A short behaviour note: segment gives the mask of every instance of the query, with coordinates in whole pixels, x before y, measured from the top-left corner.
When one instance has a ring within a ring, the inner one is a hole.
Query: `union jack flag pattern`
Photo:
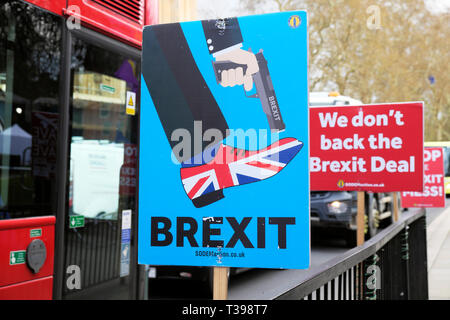
[[[192,200],[194,200],[220,190],[231,187],[260,181],[273,176],[279,172],[292,160],[302,147],[303,143],[294,138],[285,138],[278,141],[266,148],[258,151],[250,151],[234,148],[221,144],[216,153],[214,159],[210,162],[200,166],[181,168],[180,172],[183,185],[188,197]]]

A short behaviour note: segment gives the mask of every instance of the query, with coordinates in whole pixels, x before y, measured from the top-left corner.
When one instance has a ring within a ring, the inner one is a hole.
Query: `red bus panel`
[[[53,270],[54,262],[54,230],[55,216],[47,216],[45,217],[36,217],[20,219],[0,220],[0,299],[51,299],[52,293]],[[42,265],[36,270],[31,268],[32,264],[28,255],[31,249],[32,243],[37,242],[45,246],[46,255]]]
[[[145,17],[144,24],[147,25],[151,25],[158,24],[159,20],[159,12],[158,1],[156,0],[147,0],[145,7]]]
[[[53,276],[32,280],[11,285],[10,286],[0,287],[0,300],[52,300],[52,296]]]
[[[158,23],[158,4],[157,0],[67,0],[48,0],[25,0],[25,1],[57,14],[78,19],[86,27],[95,30],[113,38],[123,41],[138,48],[141,48],[142,42],[142,32],[143,26]]]
[[[42,8],[50,11],[59,15],[62,15],[63,11],[63,7],[64,9],[66,5],[66,0],[28,0],[24,1],[33,4]]]
[[[83,24],[100,32],[108,34],[114,38],[123,40],[136,47],[140,48],[142,43],[142,29],[145,22],[150,21],[154,22],[157,12],[149,12],[146,7],[155,7],[154,0],[69,0],[67,9],[65,10],[65,14],[71,16],[80,18]],[[152,15],[153,19],[145,16],[149,14]]]

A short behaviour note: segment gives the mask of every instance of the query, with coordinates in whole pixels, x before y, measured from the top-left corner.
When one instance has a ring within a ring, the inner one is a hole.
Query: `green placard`
[[[69,225],[70,228],[75,228],[84,227],[85,223],[85,217],[83,216],[70,216]]]
[[[30,232],[30,238],[39,237],[43,236],[42,235],[42,229],[40,228],[38,229],[31,229]]]
[[[26,251],[24,250],[21,250],[17,251],[11,251],[10,254],[10,260],[9,264],[11,265],[24,264],[26,259]]]

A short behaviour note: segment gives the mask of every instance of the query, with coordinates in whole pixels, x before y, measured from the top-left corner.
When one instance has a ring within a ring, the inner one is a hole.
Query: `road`
[[[282,292],[301,282],[316,267],[349,250],[345,245],[345,241],[341,238],[337,236],[330,236],[323,233],[318,233],[313,230],[312,236],[311,259],[311,267],[307,270],[300,270],[286,269],[282,270],[266,269],[252,269],[231,277],[229,284],[228,299],[233,300],[268,300],[272,299]],[[162,280],[160,281],[154,281],[149,285],[150,289],[150,299],[211,299],[206,286],[199,282],[188,280]],[[427,227],[446,209],[444,208],[427,209]],[[450,207],[450,198],[446,198],[446,208]]]
[[[430,300],[450,300],[450,234],[450,199],[447,199],[445,213],[441,214],[445,210],[439,209],[427,209],[427,251],[428,259],[427,263],[428,267],[428,275],[429,297]]]
[[[427,226],[428,226],[442,213],[444,209],[442,208],[428,208],[430,209],[426,209],[427,215],[426,213],[426,218]],[[446,208],[450,207],[450,198],[446,198]]]

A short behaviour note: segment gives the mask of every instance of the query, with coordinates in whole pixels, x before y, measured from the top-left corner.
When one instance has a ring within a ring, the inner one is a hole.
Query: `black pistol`
[[[285,125],[282,118],[279,106],[268,68],[268,64],[263,54],[262,49],[255,55],[260,70],[252,76],[256,89],[256,94],[252,95],[247,95],[244,88],[245,95],[250,98],[259,98],[261,102],[263,110],[267,117],[269,125],[272,130],[280,132],[285,130]],[[220,83],[222,70],[234,69],[242,66],[244,75],[248,65],[243,65],[228,61],[214,61],[213,66],[217,83]]]

